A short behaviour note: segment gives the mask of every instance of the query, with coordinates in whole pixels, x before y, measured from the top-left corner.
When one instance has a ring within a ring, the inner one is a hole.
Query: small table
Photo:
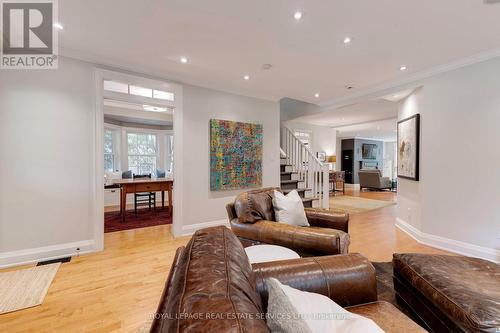
[[[248,258],[251,264],[257,263],[283,260],[300,258],[300,256],[294,251],[285,247],[274,245],[269,245],[256,245],[245,248]]]
[[[165,190],[168,194],[169,206],[169,215],[172,215],[172,194],[173,180],[165,178],[140,178],[138,179],[119,179],[113,180],[113,184],[119,185],[120,189],[120,212],[122,216],[122,221],[125,222],[126,200],[126,195],[130,193],[149,192],[162,192],[162,207],[164,207],[164,196]]]

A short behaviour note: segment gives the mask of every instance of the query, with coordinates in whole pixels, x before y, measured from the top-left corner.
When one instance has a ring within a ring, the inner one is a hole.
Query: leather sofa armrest
[[[257,290],[262,298],[265,309],[267,309],[267,287],[265,281],[270,278],[276,278],[282,283],[296,289],[325,295],[343,307],[367,303],[377,301],[377,290],[375,269],[367,258],[357,253],[353,254],[304,258],[252,264],[252,266],[256,279]]]
[[[337,230],[324,228],[304,227],[293,226],[272,221],[262,220],[252,223],[240,223],[236,218],[231,221],[231,229],[238,237],[246,239],[253,240],[263,243],[277,245],[289,248],[301,254],[314,255],[330,255],[346,253],[349,241],[347,240],[347,245],[345,240],[348,236],[344,232]]]
[[[321,209],[311,208],[306,208],[305,210],[308,221],[311,226],[334,229],[343,231],[347,233],[348,229],[349,216],[347,212],[339,211],[334,211]]]

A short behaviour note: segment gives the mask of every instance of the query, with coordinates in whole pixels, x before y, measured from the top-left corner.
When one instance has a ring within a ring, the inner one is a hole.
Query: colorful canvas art
[[[262,159],[263,137],[262,125],[256,124],[237,122],[222,120],[210,119],[210,187],[211,191],[230,190],[262,186]]]

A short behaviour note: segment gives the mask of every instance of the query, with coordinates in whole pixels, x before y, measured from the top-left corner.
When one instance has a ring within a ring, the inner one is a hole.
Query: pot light
[[[143,105],[143,109],[146,111],[155,112],[166,112],[168,108],[155,106],[147,105]]]
[[[400,67],[400,71],[406,71],[407,70],[407,66],[404,65]]]
[[[250,79],[249,75],[245,75],[243,78],[245,79],[243,80],[249,80]]]
[[[63,28],[62,24],[58,23],[54,23],[53,26],[55,28],[61,30],[63,30]]]
[[[298,11],[294,13],[294,19],[296,20],[300,20],[302,17],[302,12]]]
[[[316,98],[319,98],[320,94],[319,96],[319,93],[317,93],[313,96]]]
[[[345,37],[343,41],[345,43],[343,44],[348,44],[352,41],[350,37]]]
[[[180,59],[181,63],[186,64],[188,61],[189,60],[185,57],[181,57]]]

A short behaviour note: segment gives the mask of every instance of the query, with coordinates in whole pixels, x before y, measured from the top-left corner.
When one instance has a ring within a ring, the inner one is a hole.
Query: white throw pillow
[[[370,319],[364,317],[350,312],[344,309],[328,297],[318,294],[298,290],[282,284],[277,279],[271,279],[270,283],[275,286],[278,284],[298,314],[302,318],[313,333],[332,332],[367,333],[385,333],[382,329]],[[270,306],[268,309],[268,316],[282,316],[284,311],[276,310],[276,306]],[[275,302],[270,296],[268,303],[275,305]],[[269,313],[269,308],[278,312],[276,313]],[[279,301],[283,304],[283,299]]]
[[[305,212],[302,200],[297,191],[295,190],[291,191],[286,197],[283,193],[275,190],[273,200],[273,207],[275,212],[276,220],[279,222],[291,225],[298,226],[309,226],[309,224]]]

